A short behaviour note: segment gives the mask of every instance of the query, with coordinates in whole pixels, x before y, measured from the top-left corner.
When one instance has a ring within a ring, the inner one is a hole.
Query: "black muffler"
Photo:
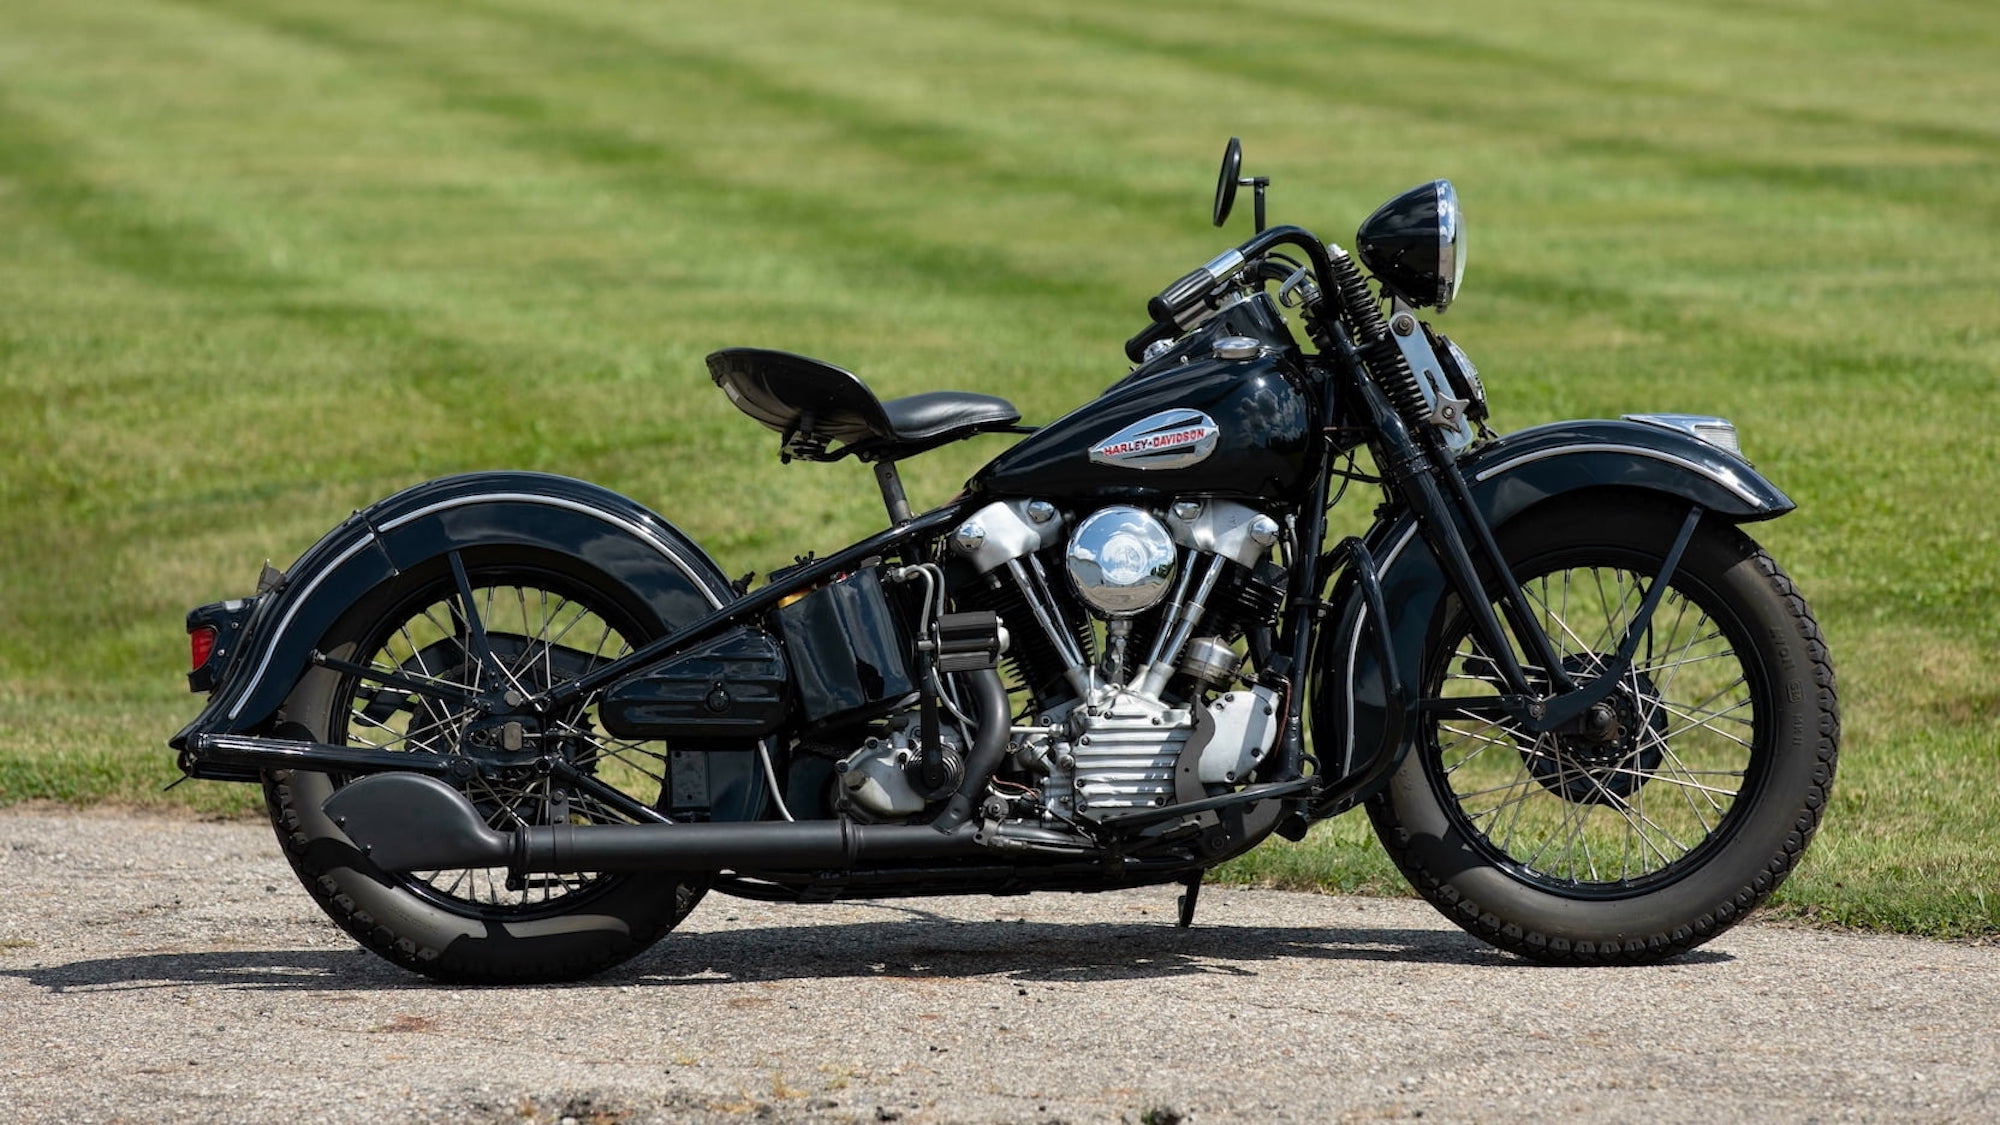
[[[410,773],[383,773],[361,778],[337,790],[323,805],[328,816],[371,861],[388,872],[505,866],[517,875],[584,872],[845,869],[892,860],[933,860],[982,853],[970,822],[942,831],[927,825],[861,825],[846,821],[696,823],[635,825],[549,825],[504,832],[491,828],[463,794],[438,778]]]
[[[386,750],[334,745],[302,739],[206,733],[193,736],[180,751],[179,766],[186,775],[197,779],[250,782],[259,782],[267,771],[290,770],[360,774],[387,771],[414,771],[443,777],[475,765],[464,758],[431,752]]]

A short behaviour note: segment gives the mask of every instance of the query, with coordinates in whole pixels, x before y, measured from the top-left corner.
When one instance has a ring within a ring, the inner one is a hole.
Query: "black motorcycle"
[[[631,500],[574,479],[509,471],[452,476],[412,487],[354,514],[281,573],[267,566],[254,596],[192,611],[193,689],[210,697],[200,716],[170,741],[187,776],[262,783],[280,843],[303,884],[338,925],[391,962],[446,981],[491,982],[577,979],[635,955],[674,927],[707,891],[783,901],[1184,885],[1179,922],[1189,924],[1206,869],[1364,803],[1385,847],[1416,889],[1465,930],[1527,958],[1569,964],[1650,962],[1695,948],[1761,904],[1795,866],[1821,820],[1840,735],[1833,670],[1816,621],[1789,578],[1743,529],[1795,506],[1743,459],[1728,421],[1665,413],[1549,424],[1495,437],[1481,380],[1464,352],[1416,313],[1452,303],[1464,269],[1464,221],[1449,181],[1424,183],[1383,205],[1358,228],[1354,257],[1295,226],[1264,227],[1265,178],[1244,178],[1230,140],[1212,214],[1222,226],[1242,185],[1254,189],[1257,232],[1151,299],[1149,326],[1125,346],[1135,368],[1092,401],[1038,429],[998,396],[940,390],[882,402],[849,371],[792,353],[731,347],[707,358],[711,377],[740,409],[781,436],[781,460],[870,464],[890,527],[839,552],[734,583],[676,527]],[[939,509],[914,513],[897,475],[904,458],[990,432],[1024,435]],[[1357,483],[1380,498],[1368,533],[1329,543],[1328,509]]]

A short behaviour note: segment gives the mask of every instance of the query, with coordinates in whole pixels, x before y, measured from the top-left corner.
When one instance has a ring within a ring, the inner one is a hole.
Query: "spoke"
[[[426,678],[435,681],[444,681],[443,677],[430,669],[424,655],[424,648],[417,643],[409,628],[409,622],[405,622],[399,629],[399,634],[410,648],[410,655],[405,661],[400,662],[396,670],[405,670],[409,662],[414,662],[418,671]],[[460,687],[470,693],[471,689],[466,685],[454,685]]]
[[[465,647],[448,603],[438,603],[426,607],[420,615],[423,621],[434,630],[438,632],[440,641],[450,641],[458,646],[461,657],[470,657],[470,652]],[[441,608],[447,615],[446,620],[440,622],[436,615]],[[411,643],[415,652],[420,654],[426,646],[417,646],[413,639]],[[469,659],[466,666],[471,667]]]
[[[1733,804],[1741,792],[1742,783],[1747,775],[1742,771],[1696,771],[1689,769],[1672,748],[1662,744],[1663,764],[1672,771],[1655,775],[1658,782],[1679,787],[1687,801],[1692,805],[1698,793],[1705,799],[1710,809],[1718,818],[1726,814],[1727,807],[1719,797]],[[1697,776],[1732,777],[1738,782],[1735,788],[1705,785],[1695,780]],[[1701,814],[1695,809],[1698,820]]]
[[[1633,643],[1633,659],[1618,688],[1628,728],[1621,758],[1576,737],[1524,736],[1491,702],[1499,661],[1482,653],[1462,630],[1445,667],[1434,672],[1424,717],[1430,732],[1430,760],[1464,824],[1510,861],[1544,879],[1565,883],[1610,883],[1653,877],[1673,869],[1719,831],[1744,794],[1755,749],[1757,699],[1742,671],[1743,656],[1702,603],[1677,586],[1658,588],[1652,572],[1611,561],[1587,545],[1568,549],[1572,560],[1522,577],[1523,602],[1555,643],[1557,656],[1574,676],[1600,675],[1607,659],[1626,645],[1636,610],[1654,602],[1652,617]]]
[[[1691,704],[1680,705],[1689,717],[1699,712],[1710,711],[1716,715],[1726,714],[1752,702],[1747,690],[1747,680],[1740,674],[1736,679],[1717,688],[1701,699]],[[1738,689],[1744,689],[1736,702],[1727,707],[1716,710],[1711,706],[1724,696],[1738,693]],[[1667,699],[1663,694],[1660,701],[1663,707],[1667,705]],[[1750,720],[1737,720],[1748,724]]]
[[[1495,817],[1504,812],[1511,812],[1509,832],[1513,824],[1518,824],[1522,807],[1528,800],[1545,792],[1539,783],[1527,769],[1524,764],[1517,769],[1514,779],[1506,784],[1481,791],[1482,794],[1519,790],[1518,795],[1494,803],[1477,814],[1468,814],[1474,819]]]
[[[597,644],[592,651],[593,658],[592,665],[593,669],[600,662],[604,660],[604,649],[609,644],[612,637],[612,630],[607,622]]]
[[[1733,716],[1731,712],[1750,706],[1752,701],[1746,698],[1726,709],[1701,718],[1680,710],[1661,700],[1659,708],[1673,718],[1684,720],[1684,725],[1677,728],[1670,728],[1661,738],[1669,741],[1698,729],[1707,731],[1714,736],[1736,744],[1747,751],[1754,750],[1753,744],[1746,738],[1717,728],[1714,724],[1724,721],[1754,728],[1754,722],[1750,719]]]
[[[478,668],[498,679],[503,679],[518,691],[520,685],[500,664],[493,650],[482,619],[476,608],[477,598],[472,586],[460,552],[451,550],[448,555],[457,595],[456,600],[448,603],[455,619],[467,638],[466,648]],[[491,608],[492,586],[486,590],[489,615]]]
[[[1479,744],[1455,761],[1445,765],[1444,770],[1447,775],[1453,774],[1478,757],[1487,749],[1495,747],[1510,751],[1520,749],[1517,741],[1486,735],[1483,731],[1468,731],[1457,727],[1447,726],[1443,730],[1461,739]],[[1488,723],[1485,729],[1499,729],[1496,724]]]
[[[1623,630],[1620,626],[1624,619],[1624,608],[1626,601],[1624,582],[1625,572],[1621,570],[1613,570],[1614,584],[1618,596],[1615,602],[1604,589],[1604,568],[1594,566],[1590,572],[1597,592],[1599,604],[1604,617],[1603,630],[1590,647],[1593,652],[1605,651],[1615,646],[1614,639],[1622,634]]]
[[[1560,807],[1561,817],[1557,825],[1544,839],[1541,845],[1533,854],[1522,859],[1523,865],[1536,870],[1545,870],[1541,859],[1565,835],[1574,840],[1580,833],[1594,806],[1587,803],[1564,801]],[[1553,779],[1565,785],[1570,774],[1566,770]]]
[[[1733,798],[1739,794],[1739,790],[1704,784],[1696,781],[1682,779],[1692,774],[1677,775],[1620,766],[1603,768],[1594,772],[1598,776],[1623,776],[1644,780],[1649,787],[1657,785],[1671,786],[1691,792]],[[1718,776],[1742,776],[1728,771],[1705,771]],[[1721,806],[1716,806],[1716,811],[1720,811]]]
[[[656,772],[617,754],[597,756],[578,764],[588,766],[604,761],[613,761],[634,773],[664,788],[669,783],[665,771]]]
[[[1635,651],[1635,665],[1643,668],[1652,666],[1654,652],[1662,637],[1671,645],[1671,639],[1682,635],[1689,611],[1694,608],[1691,602],[1678,591],[1670,587],[1667,591],[1655,613],[1653,624],[1647,634],[1642,657]],[[1670,606],[1673,611],[1672,620],[1662,625],[1662,615]],[[1699,621],[1694,632],[1699,635]],[[1701,620],[1707,620],[1704,613]]]
[[[1670,792],[1677,794],[1689,813],[1701,828],[1705,837],[1713,832],[1726,812],[1725,806],[1717,800],[1717,796],[1727,796],[1733,801],[1735,793],[1657,773],[1654,779],[1658,784],[1671,786]]]
[[[1635,666],[1632,671],[1655,678],[1655,688],[1666,695],[1670,686],[1671,676],[1682,668],[1714,661],[1733,659],[1736,655],[1733,650],[1723,650],[1692,657],[1683,657]],[[1719,634],[1711,634],[1711,638],[1719,638]],[[1657,678],[1663,672],[1667,678]]]
[[[544,673],[543,684],[553,684],[556,678],[553,661],[553,650],[587,615],[579,612],[552,637],[548,636],[548,628],[557,621],[571,603],[566,598],[560,599],[553,609],[548,608],[548,591],[542,591],[542,616],[543,624],[540,637]]]
[[[649,763],[657,763],[657,768],[663,768],[668,758],[663,752],[650,749],[641,743],[585,736],[591,752],[589,756],[579,760],[578,765],[585,765],[604,760],[615,760],[629,767],[644,772],[646,767],[639,764],[629,755],[635,755]],[[648,776],[660,781],[663,776],[648,773]]]
[[[1648,847],[1659,860],[1662,867],[1669,866],[1677,859],[1689,853],[1692,849],[1678,840],[1670,831],[1650,818],[1643,815],[1632,804],[1612,798],[1618,802],[1613,806],[1633,829],[1631,835]],[[1669,856],[1647,831],[1649,827],[1676,849],[1676,855]]]
[[[377,719],[361,710],[356,710],[350,713],[350,718],[361,722],[394,736],[389,741],[407,741],[411,735],[405,732],[398,732],[394,727],[387,723]],[[382,744],[370,742],[368,745],[379,748]]]
[[[1544,578],[1542,595],[1535,600],[1542,610],[1542,615],[1558,628],[1562,636],[1573,644],[1565,646],[1570,651],[1558,655],[1594,655],[1594,648],[1570,626],[1568,606],[1568,580],[1563,585],[1563,609],[1559,612],[1550,605],[1547,596],[1547,584]]]
[[[1734,657],[1736,653],[1719,630],[1703,631],[1711,619],[1704,611],[1689,632],[1689,638],[1676,652],[1664,677],[1657,682],[1656,688],[1663,697],[1672,691],[1680,669],[1696,661],[1688,655],[1699,644],[1707,644],[1711,639],[1725,646],[1718,656]]]
[[[1462,802],[1487,796],[1524,789],[1521,796],[1494,803],[1476,815],[1489,816],[1526,797],[1539,795],[1539,784],[1530,773],[1523,771],[1513,779],[1504,783],[1471,790],[1454,790],[1455,794]]]

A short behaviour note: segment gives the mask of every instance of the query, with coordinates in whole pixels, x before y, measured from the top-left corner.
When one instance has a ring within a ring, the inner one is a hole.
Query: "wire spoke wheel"
[[[1685,951],[1721,932],[1766,899],[1792,870],[1816,830],[1833,777],[1839,730],[1833,671],[1817,623],[1783,570],[1736,527],[1710,520],[1699,525],[1622,671],[1616,661],[1687,511],[1670,502],[1599,493],[1547,504],[1499,528],[1495,538],[1524,593],[1523,615],[1540,624],[1569,680],[1581,687],[1615,671],[1609,692],[1573,724],[1553,733],[1534,733],[1501,713],[1495,698],[1506,691],[1495,656],[1471,636],[1470,615],[1456,597],[1445,596],[1435,612],[1420,682],[1426,703],[1408,756],[1369,811],[1385,847],[1416,889],[1456,923],[1493,944],[1538,959],[1572,965],[1648,961]],[[1523,662],[1531,686],[1551,684],[1551,669]]]
[[[595,785],[580,789],[539,768],[533,758],[553,753],[599,784],[649,808],[657,804],[667,776],[666,744],[621,740],[604,733],[587,704],[510,734],[506,722],[489,721],[473,707],[354,677],[345,693],[345,731],[330,731],[335,739],[358,747],[465,755],[478,766],[462,788],[491,827],[504,831],[560,823],[631,823],[637,819]],[[526,697],[575,679],[632,651],[632,625],[616,610],[557,576],[499,575],[473,580],[465,591],[441,582],[388,619],[363,664],[389,678],[459,688],[475,696],[499,689]],[[602,882],[601,874],[538,875],[510,887],[504,868],[409,873],[412,888],[488,917],[535,916]]]
[[[600,724],[594,693],[565,709],[545,714],[518,705],[551,687],[576,680],[664,634],[669,626],[646,600],[575,556],[536,548],[496,546],[456,552],[394,577],[356,601],[328,630],[320,647],[347,672],[315,667],[301,678],[282,710],[281,734],[382,751],[436,754],[463,760],[450,776],[491,828],[506,832],[533,827],[658,821],[672,799],[670,752],[665,742],[614,738]],[[684,918],[707,890],[705,878],[665,873],[568,873],[511,880],[504,867],[389,873],[372,864],[326,815],[323,803],[351,777],[286,770],[266,777],[266,801],[281,844],[306,889],[337,924],[390,961],[439,979],[466,983],[574,980],[607,968],[647,948]],[[753,793],[727,811],[729,817],[755,816]]]
[[[1742,655],[1714,617],[1683,589],[1669,589],[1643,635],[1632,665],[1593,716],[1597,726],[1587,734],[1535,734],[1470,710],[1442,713],[1432,731],[1442,784],[1476,838],[1525,877],[1579,892],[1617,893],[1671,870],[1722,831],[1751,770],[1758,715]],[[1652,577],[1619,566],[1571,566],[1533,576],[1523,584],[1527,600],[1573,680],[1582,684],[1602,675],[1636,615]],[[1499,680],[1495,662],[1464,636],[1443,664],[1434,696],[1491,698]],[[1546,681],[1546,670],[1529,665],[1529,676]]]

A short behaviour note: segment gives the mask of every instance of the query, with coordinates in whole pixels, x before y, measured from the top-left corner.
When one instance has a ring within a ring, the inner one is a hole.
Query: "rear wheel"
[[[501,687],[526,696],[585,674],[662,634],[667,627],[650,608],[583,563],[560,555],[515,548],[491,548],[443,558],[387,582],[348,610],[322,641],[321,650],[339,661],[372,669],[371,676],[316,669],[303,678],[280,712],[285,732],[339,745],[460,755],[471,760],[457,784],[493,827],[504,830],[557,823],[633,823],[666,806],[670,759],[664,743],[613,738],[597,723],[593,696],[558,714],[531,717],[482,714],[471,698]],[[337,923],[376,953],[417,972],[455,982],[531,982],[581,978],[641,952],[676,925],[700,899],[706,884],[677,876],[591,873],[535,876],[511,884],[504,869],[386,873],[359,854],[320,809],[347,777],[290,771],[267,778],[266,802],[283,849],[305,887]],[[543,768],[551,758],[570,767],[570,780]]]
[[[1454,597],[1440,609],[1423,675],[1425,710],[1415,748],[1369,811],[1386,848],[1418,890],[1457,924],[1500,947],[1542,960],[1572,964],[1643,962],[1685,951],[1719,933],[1766,899],[1793,868],[1817,827],[1834,771],[1839,729],[1833,673],[1817,623],[1782,569],[1734,526],[1710,522],[1699,526],[1635,654],[1632,668],[1577,733],[1535,734],[1470,702],[1502,691],[1494,660],[1470,637],[1469,615]],[[1573,681],[1587,683],[1616,651],[1686,513],[1663,505],[1599,497],[1541,508],[1504,527],[1496,538]]]

